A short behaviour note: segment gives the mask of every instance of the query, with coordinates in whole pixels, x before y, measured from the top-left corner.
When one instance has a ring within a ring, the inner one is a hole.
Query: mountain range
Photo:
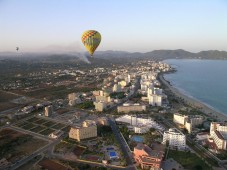
[[[49,53],[23,53],[17,52],[13,53],[13,52],[9,53],[5,52],[0,53],[0,60],[3,59],[30,60],[46,62],[57,62],[66,61],[83,62],[87,63],[95,61],[95,57],[98,61],[109,60],[111,60],[111,62],[121,62],[134,61],[144,59],[160,60],[173,59],[227,59],[227,52],[225,51],[211,50],[207,51],[203,51],[196,53],[194,53],[180,49],[176,49],[178,50],[156,50],[149,52],[144,53],[138,52],[130,53],[132,52],[118,51],[110,51],[112,50],[104,51],[99,51],[95,52],[94,57],[91,58],[87,53],[77,53],[79,52],[71,53],[55,53],[57,54]]]

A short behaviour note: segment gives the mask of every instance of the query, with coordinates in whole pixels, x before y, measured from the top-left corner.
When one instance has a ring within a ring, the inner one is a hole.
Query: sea
[[[221,112],[227,115],[227,60],[214,60],[180,59],[171,59],[162,61],[169,64],[178,71],[171,73],[165,74],[164,77],[167,81],[169,81],[171,85],[177,88],[180,92],[185,94],[195,99],[196,99],[205,104],[209,107],[219,112]]]

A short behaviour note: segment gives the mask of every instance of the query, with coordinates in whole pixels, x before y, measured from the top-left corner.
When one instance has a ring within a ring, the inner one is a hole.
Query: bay
[[[227,60],[201,60],[187,59],[183,60],[177,59],[164,60],[164,62],[170,64],[174,68],[176,68],[177,72],[164,75],[164,78],[168,81],[181,92],[189,96],[198,100],[212,108],[227,115]]]

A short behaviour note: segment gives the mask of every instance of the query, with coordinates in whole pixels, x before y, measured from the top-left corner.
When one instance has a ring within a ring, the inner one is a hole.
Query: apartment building
[[[153,169],[157,170],[161,169],[161,163],[164,156],[164,149],[156,150],[152,149],[146,145],[141,143],[139,143],[134,149],[133,154],[134,158],[139,165],[140,163],[141,168],[144,169]]]
[[[107,108],[107,104],[108,103],[104,102],[98,101],[100,102],[96,102],[92,103],[95,105],[95,110],[98,111],[102,112],[103,111]]]
[[[69,138],[76,139],[78,141],[80,141],[84,139],[92,138],[97,137],[97,127],[95,121],[89,120],[85,120],[80,127],[71,127],[70,131],[69,132]]]
[[[118,106],[117,108],[118,112],[121,112],[128,113],[132,111],[132,112],[137,111],[138,112],[142,111],[146,111],[146,106],[145,105],[141,105],[137,103],[133,104],[125,103],[121,106]]]
[[[218,149],[223,150],[227,150],[227,125],[226,123],[218,122],[211,122],[210,129],[210,136],[214,139],[214,143],[215,143]]]
[[[164,132],[163,139],[163,144],[167,144],[165,143],[169,142],[169,146],[180,149],[185,149],[186,145],[186,137],[182,132],[175,128],[170,128],[169,130]]]
[[[173,122],[177,123],[178,124],[184,125],[185,127],[188,131],[188,133],[191,133],[192,132],[192,128],[193,128],[198,125],[201,125],[202,124],[204,120],[203,116],[197,115],[184,115],[177,113],[175,113],[173,118]]]

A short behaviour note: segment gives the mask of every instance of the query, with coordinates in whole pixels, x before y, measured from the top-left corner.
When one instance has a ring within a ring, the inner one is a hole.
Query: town
[[[1,80],[0,126],[0,169],[74,169],[133,169],[174,170],[193,169],[197,170],[204,169],[227,169],[227,124],[211,114],[204,113],[199,107],[191,104],[174,94],[169,87],[170,83],[165,80],[163,75],[178,71],[161,61],[141,60],[141,61],[122,63],[111,63],[107,65],[87,67],[68,66],[63,69],[56,68],[35,70],[31,72],[11,73],[11,78]]]

